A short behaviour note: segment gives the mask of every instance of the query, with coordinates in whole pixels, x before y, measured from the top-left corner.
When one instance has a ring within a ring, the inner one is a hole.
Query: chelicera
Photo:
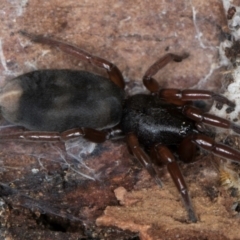
[[[6,120],[17,125],[25,127],[28,131],[0,136],[4,140],[51,141],[63,141],[73,138],[82,137],[90,141],[100,143],[115,137],[121,133],[126,137],[126,141],[130,151],[139,161],[161,187],[161,181],[157,169],[160,165],[165,164],[183,200],[190,221],[196,222],[197,218],[191,200],[187,186],[175,158],[170,149],[175,147],[179,159],[185,162],[192,162],[195,156],[196,148],[201,148],[225,158],[240,162],[240,152],[225,145],[217,143],[204,133],[205,124],[228,129],[240,133],[240,127],[229,121],[207,113],[193,106],[193,101],[211,99],[234,108],[235,104],[223,96],[207,90],[195,90],[161,89],[158,83],[153,77],[156,73],[171,61],[181,62],[187,55],[180,56],[169,53],[165,55],[153,64],[146,72],[143,78],[143,84],[152,94],[141,94],[125,97],[124,90],[125,85],[123,77],[119,69],[113,64],[105,59],[94,56],[77,47],[54,39],[22,32],[26,36],[35,42],[58,48],[64,52],[72,55],[81,60],[89,62],[91,65],[105,69],[109,75],[109,79],[86,71],[58,70],[40,70],[24,74],[7,82],[1,93],[0,102],[2,114]]]

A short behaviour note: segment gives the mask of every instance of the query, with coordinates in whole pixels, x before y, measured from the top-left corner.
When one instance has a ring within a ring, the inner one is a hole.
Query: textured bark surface
[[[231,197],[220,185],[218,173],[211,162],[212,158],[211,154],[198,156],[198,162],[188,165],[180,164],[189,187],[199,222],[194,224],[188,222],[186,213],[179,196],[165,168],[162,171],[164,186],[161,190],[127,151],[124,141],[108,142],[97,146],[80,141],[78,147],[69,144],[72,155],[66,153],[64,144],[0,142],[0,184],[1,209],[0,220],[1,224],[0,235],[9,239],[155,239],[240,239],[239,228],[240,221],[236,212],[231,209],[236,198]],[[74,44],[98,56],[108,59],[119,67],[127,83],[127,93],[132,94],[144,90],[141,79],[148,67],[161,56],[168,52],[181,53],[190,53],[189,58],[180,63],[172,63],[155,75],[163,87],[187,88],[191,87],[212,89],[221,93],[222,77],[219,67],[218,47],[227,29],[225,16],[221,1],[214,0],[208,1],[116,1],[104,0],[99,2],[93,1],[54,0],[46,1],[28,0],[30,1],[1,1],[0,5],[1,19],[0,65],[1,87],[7,81],[17,75],[37,69],[57,68],[84,69],[106,76],[105,72],[49,47],[32,43],[17,32],[23,30],[37,34],[45,34]],[[79,172],[97,180],[85,179]],[[1,131],[8,131],[4,127]],[[85,163],[89,168],[84,167]],[[83,155],[79,156],[80,151]]]

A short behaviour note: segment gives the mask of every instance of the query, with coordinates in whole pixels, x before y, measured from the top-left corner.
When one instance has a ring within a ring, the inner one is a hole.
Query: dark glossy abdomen
[[[161,143],[165,145],[176,145],[180,143],[184,137],[190,133],[194,131],[194,123],[181,114],[180,110],[176,106],[162,101],[157,97],[155,96],[139,94],[131,97],[125,102],[123,111],[122,122],[122,128],[124,133],[133,132],[137,135],[139,140],[145,147],[149,147],[156,143]]]
[[[16,124],[24,126],[30,130],[49,131],[56,131],[60,132],[69,129],[77,127],[84,127],[100,129],[115,125],[120,122],[122,111],[123,91],[108,79],[91,73],[82,71],[60,70],[45,70],[41,71],[37,71],[25,74],[11,81],[18,81],[23,91],[19,101],[19,105],[18,110],[15,114]]]

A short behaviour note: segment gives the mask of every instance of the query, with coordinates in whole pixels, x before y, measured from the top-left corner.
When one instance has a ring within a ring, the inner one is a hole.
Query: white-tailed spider
[[[24,127],[30,131],[0,136],[4,140],[51,141],[63,141],[73,138],[82,137],[90,141],[99,143],[115,137],[120,132],[126,136],[126,141],[130,151],[139,161],[161,187],[161,180],[157,168],[165,164],[177,188],[180,193],[189,216],[189,221],[197,222],[197,217],[193,208],[187,186],[174,156],[170,150],[174,146],[177,151],[178,158],[185,162],[192,162],[195,156],[196,148],[201,148],[225,158],[240,162],[240,152],[225,145],[217,143],[203,132],[204,124],[222,128],[231,129],[240,134],[240,126],[229,121],[207,113],[193,106],[192,101],[211,99],[234,108],[235,104],[223,96],[207,90],[195,90],[161,89],[157,81],[152,77],[167,64],[172,61],[181,62],[187,55],[180,56],[169,53],[165,55],[153,64],[146,72],[143,78],[143,84],[152,94],[141,94],[125,97],[124,90],[125,85],[123,77],[119,69],[113,64],[105,59],[94,56],[72,45],[43,36],[20,32],[25,36],[38,43],[49,45],[89,63],[94,66],[106,69],[110,79],[84,71],[62,70],[41,70],[30,72],[15,78],[8,82],[2,90],[0,97],[1,112],[5,119],[14,124]]]

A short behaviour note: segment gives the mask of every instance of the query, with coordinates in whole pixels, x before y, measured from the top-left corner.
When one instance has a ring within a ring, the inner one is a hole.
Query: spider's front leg
[[[207,124],[212,126],[226,129],[230,129],[234,131],[236,133],[240,134],[240,126],[226,119],[204,112],[197,108],[192,106],[185,105],[182,109],[182,113],[187,117],[195,121],[199,124]]]
[[[153,77],[157,72],[165,66],[172,61],[179,62],[183,60],[188,57],[188,54],[183,54],[182,56],[169,53],[168,53],[158,60],[152,65],[149,68],[146,72],[143,78],[143,82],[146,88],[151,92],[157,94],[160,98],[164,99],[169,102],[179,105],[184,105],[184,103],[188,101],[201,100],[205,100],[212,99],[223,104],[225,104],[234,109],[235,105],[234,103],[223,96],[207,90],[200,90],[188,89],[184,90],[176,89],[162,89],[159,84]]]
[[[166,164],[169,172],[177,188],[180,193],[189,216],[190,222],[197,222],[197,218],[194,211],[189,193],[184,178],[176,161],[173,155],[168,148],[159,144],[154,146],[153,150],[155,153],[154,155],[155,159],[153,159],[155,164],[158,165]],[[141,148],[138,141],[137,136],[133,133],[129,133],[127,137],[127,142],[130,149],[132,153],[147,170],[150,175],[154,178],[158,185],[162,186],[161,182],[160,177],[153,167],[152,160],[148,156]]]
[[[107,72],[111,81],[113,82],[121,88],[124,89],[125,85],[125,83],[122,74],[118,68],[117,66],[110,62],[105,59],[92,55],[89,53],[73,45],[57,40],[40,35],[36,35],[28,33],[24,31],[20,31],[20,33],[35,42],[47,45],[57,48],[64,52],[72,55],[76,57],[81,60],[89,62],[91,65],[105,69]]]
[[[223,104],[225,104],[232,108],[236,107],[235,106],[235,103],[234,103],[225,97],[219,94],[217,94],[211,91],[205,90],[200,90],[188,89],[184,90],[176,89],[160,89],[158,92],[158,96],[170,102],[178,101],[183,103],[188,101],[205,100],[213,100]]]
[[[229,159],[237,163],[240,163],[240,151],[239,151],[228,146],[220,143],[215,142],[213,139],[205,135],[201,134],[193,134],[189,137],[191,137],[191,141],[199,147],[207,151],[224,158]]]
[[[168,53],[155,62],[153,65],[151,65],[144,75],[143,80],[143,82],[145,86],[150,92],[154,93],[158,92],[160,87],[159,84],[153,77],[158,71],[164,67],[169,63],[172,61],[179,62],[188,57],[188,54],[184,54],[183,56],[176,55],[171,53]]]

